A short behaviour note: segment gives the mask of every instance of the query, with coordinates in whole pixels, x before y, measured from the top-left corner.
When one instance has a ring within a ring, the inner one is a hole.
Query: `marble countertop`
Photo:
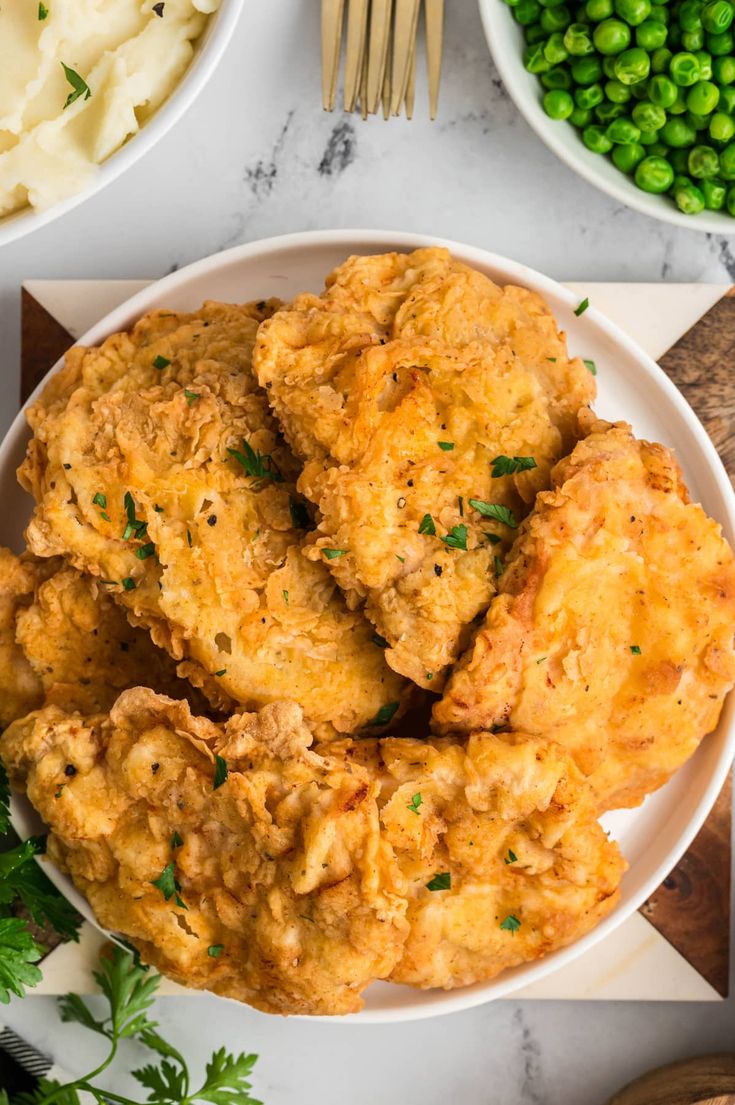
[[[735,240],[674,228],[624,209],[576,177],[537,140],[508,99],[489,61],[474,0],[449,0],[440,119],[430,125],[420,97],[414,122],[325,115],[319,108],[318,0],[270,0],[249,4],[227,56],[199,102],[157,148],[109,188],[58,222],[0,251],[0,428],[6,427],[17,407],[19,290],[21,280],[36,277],[155,277],[230,245],[281,232],[324,227],[374,227],[414,230],[475,243],[523,261],[559,279],[735,282]],[[197,1066],[219,1045],[260,1053],[254,1085],[265,1105],[375,1105],[442,1105],[450,1097],[463,1105],[602,1105],[613,1089],[648,1067],[682,1056],[735,1047],[735,1001],[714,1005],[609,1003],[501,1002],[438,1020],[381,1027],[277,1020],[206,997],[163,999],[157,1011],[163,1029]],[[97,1045],[82,1029],[60,1024],[51,999],[37,997],[13,1003],[1,1018],[78,1074],[92,1065]]]

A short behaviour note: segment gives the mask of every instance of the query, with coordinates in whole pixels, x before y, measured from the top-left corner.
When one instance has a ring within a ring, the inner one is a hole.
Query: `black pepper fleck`
[[[68,777],[74,777],[77,773],[77,769],[71,764],[67,764],[65,768],[65,775]]]
[[[151,770],[153,774],[157,773],[160,767],[160,764],[156,762],[151,765]]]
[[[207,523],[211,528],[217,524],[217,516],[213,514],[207,518]]]
[[[443,569],[441,565],[435,563],[434,567],[434,571],[437,576],[441,576],[442,575]]]

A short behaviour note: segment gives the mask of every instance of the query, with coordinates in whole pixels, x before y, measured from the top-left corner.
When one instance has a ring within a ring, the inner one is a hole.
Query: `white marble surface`
[[[571,174],[536,139],[507,100],[488,59],[474,0],[449,0],[441,117],[431,126],[420,104],[413,124],[322,115],[319,104],[317,0],[251,0],[230,53],[198,104],[156,150],[103,193],[58,223],[0,252],[0,426],[6,426],[17,405],[19,284],[25,277],[156,276],[219,249],[264,235],[317,227],[367,226],[417,230],[476,243],[524,261],[560,279],[735,281],[735,241],[676,229],[622,209]],[[444,1105],[448,1098],[469,1105],[601,1105],[616,1087],[645,1068],[684,1055],[735,1047],[735,1000],[715,1006],[504,1002],[433,1021],[387,1027],[275,1020],[212,998],[163,999],[157,1012],[163,1027],[197,1066],[218,1045],[260,1052],[255,1087],[266,1105],[415,1105]],[[83,1030],[59,1024],[52,999],[36,997],[13,1003],[2,1018],[77,1074],[91,1067],[96,1045]]]

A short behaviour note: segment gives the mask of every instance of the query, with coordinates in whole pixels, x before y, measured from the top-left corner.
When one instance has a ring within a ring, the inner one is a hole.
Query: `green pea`
[[[519,0],[513,9],[513,13],[516,20],[521,25],[526,26],[538,21],[541,11],[541,7],[537,0]]]
[[[551,90],[560,89],[569,90],[572,85],[571,75],[563,66],[558,66],[542,74],[540,78],[543,85],[547,90]]]
[[[678,12],[678,23],[683,32],[690,32],[702,29],[702,18],[701,20],[702,6],[700,0],[685,0],[679,7]]]
[[[569,118],[574,108],[574,102],[570,93],[564,90],[559,89],[548,91],[543,98],[543,106],[544,110],[549,117],[556,120],[561,120]]]
[[[594,113],[598,121],[605,126],[617,118],[627,116],[627,110],[625,105],[618,104],[605,100],[594,108]]]
[[[527,71],[531,73],[540,74],[547,72],[550,66],[544,55],[544,47],[540,42],[531,46],[527,46],[523,53],[523,64]]]
[[[676,148],[681,148],[691,146],[696,142],[696,131],[690,124],[680,117],[675,117],[667,120],[661,132],[662,139],[670,146]]]
[[[735,113],[735,88],[727,86],[720,88],[720,101],[718,105],[720,111],[729,114]]]
[[[602,76],[602,67],[598,58],[594,57],[585,57],[573,61],[571,67],[571,75],[574,82],[579,85],[585,86],[593,84],[599,81]]]
[[[695,53],[703,48],[705,39],[704,32],[702,29],[695,31],[682,33],[681,38],[681,46],[687,51]]]
[[[505,3],[510,7],[514,7],[518,4],[518,0],[504,0]]]
[[[688,160],[688,170],[691,176],[700,179],[710,179],[716,177],[719,172],[719,158],[717,153],[711,146],[697,145],[690,150]]]
[[[649,147],[657,143],[659,137],[656,132],[641,132],[639,141],[641,145]]]
[[[654,74],[661,74],[668,73],[669,65],[670,61],[673,56],[673,52],[665,46],[654,51],[651,58],[651,69]]]
[[[542,10],[540,18],[540,24],[544,31],[550,34],[559,31],[564,31],[571,22],[571,14],[568,8],[564,4],[554,8],[546,8]]]
[[[615,68],[616,78],[624,84],[631,85],[646,80],[650,71],[650,59],[647,53],[641,47],[633,47],[625,51],[617,57]]]
[[[705,208],[705,200],[702,191],[685,177],[676,179],[672,192],[674,200],[681,211],[686,214],[697,214]]]
[[[635,183],[641,190],[655,194],[660,194],[668,191],[674,181],[674,171],[668,161],[661,157],[655,156],[647,156],[638,165],[635,172]]]
[[[678,86],[685,87],[693,85],[699,80],[700,72],[700,67],[698,59],[692,52],[679,52],[672,57],[669,68],[671,77]]]
[[[631,26],[637,26],[643,23],[647,19],[650,14],[651,4],[650,0],[614,0],[614,6],[616,14],[627,23]]]
[[[569,118],[570,122],[576,127],[583,129],[591,124],[594,115],[590,109],[583,109],[576,106]]]
[[[569,56],[564,46],[563,35],[559,32],[554,32],[547,41],[544,47],[544,56],[550,65],[556,65],[566,60]]]
[[[721,210],[725,204],[727,190],[724,184],[719,180],[703,180],[700,186],[703,194],[706,209],[711,210]]]
[[[705,37],[705,45],[710,54],[714,56],[727,56],[732,54],[735,47],[735,38],[731,30],[720,34],[715,35],[707,34]]]
[[[606,129],[606,133],[611,142],[622,145],[637,144],[640,137],[640,130],[630,120],[620,117],[611,122]]]
[[[682,115],[686,113],[686,97],[683,89],[679,88],[677,90],[677,97],[674,103],[667,109],[669,114],[674,115]]]
[[[636,28],[635,36],[637,45],[649,51],[652,51],[665,45],[668,34],[667,28],[663,23],[650,20],[646,20]]]
[[[615,73],[614,69],[615,63],[615,56],[604,56],[602,59],[602,66],[604,75],[609,79],[615,79]]]
[[[614,104],[623,104],[628,102],[631,98],[631,92],[629,88],[618,81],[614,80],[608,80],[604,87],[605,97]]]
[[[663,108],[649,101],[641,101],[634,106],[631,114],[634,122],[640,131],[650,133],[659,131],[664,125],[666,121],[666,113]]]
[[[671,106],[676,101],[677,95],[677,87],[670,78],[662,74],[657,74],[650,79],[647,86],[647,93],[652,103],[660,107],[665,109]]]
[[[574,99],[577,106],[585,109],[594,108],[604,100],[604,94],[602,88],[598,83],[590,86],[577,89],[574,93]]]
[[[727,181],[731,181],[735,180],[735,143],[731,143],[720,152],[719,156],[720,170],[718,175]]]
[[[577,57],[582,57],[594,52],[594,46],[588,28],[579,22],[574,22],[567,29],[564,35],[564,45],[570,55]]]
[[[735,57],[715,57],[712,62],[713,76],[716,82],[720,85],[729,85],[735,82]]]
[[[657,156],[669,159],[670,148],[665,144],[659,141],[658,141],[647,147],[647,156]]]
[[[735,135],[735,120],[729,115],[719,112],[714,114],[711,118],[709,126],[709,134],[711,139],[718,143],[728,143]]]
[[[611,18],[603,21],[596,26],[593,33],[594,46],[602,54],[608,56],[617,55],[623,52],[630,45],[631,35],[629,26],[620,20]]]
[[[599,22],[612,16],[614,9],[613,0],[586,0],[585,7],[586,13],[592,22]]]
[[[731,186],[728,190],[726,196],[726,204],[727,210],[730,215],[735,216],[735,186]]]
[[[701,19],[704,30],[713,34],[718,34],[728,30],[733,21],[735,13],[731,4],[724,0],[710,0],[703,9]]]
[[[686,97],[688,110],[700,115],[707,115],[712,113],[718,105],[720,95],[718,87],[712,82],[705,80],[701,80],[691,87]]]
[[[668,156],[669,161],[677,174],[685,174],[688,167],[688,149],[680,149],[670,149]]]
[[[608,153],[612,148],[613,144],[602,127],[595,125],[589,125],[583,130],[582,135],[583,141],[587,148],[596,153]]]
[[[650,19],[656,22],[664,24],[668,24],[670,19],[670,14],[668,8],[660,4],[658,5],[652,5]]]
[[[701,50],[694,52],[699,62],[700,66],[700,79],[705,80],[710,80],[712,77],[712,56],[705,51]]]
[[[645,158],[646,152],[645,148],[639,144],[630,144],[628,145],[615,145],[612,151],[612,158],[613,162],[619,170],[625,173],[632,173],[640,162]]]
[[[524,28],[524,38],[527,44],[531,45],[539,43],[544,44],[546,39],[547,34],[538,22],[529,26]]]
[[[709,125],[710,116],[687,111],[685,115],[686,122],[698,132],[707,130]]]
[[[542,7],[546,8],[550,8],[554,7],[559,6],[564,3],[564,0],[538,0]]]

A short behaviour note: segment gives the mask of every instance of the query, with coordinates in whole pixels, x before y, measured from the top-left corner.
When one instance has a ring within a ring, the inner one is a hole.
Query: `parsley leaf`
[[[323,551],[325,557],[329,560],[335,559],[345,555],[347,555],[348,550],[329,548],[325,548],[321,551]]]
[[[136,587],[136,583],[131,577],[127,577],[122,580],[122,585],[125,591],[133,591]]]
[[[157,880],[152,880],[152,885],[159,889],[167,902],[173,897],[176,905],[183,909],[187,908],[180,896],[181,887],[179,882],[175,876],[175,866],[172,860],[163,870]]]
[[[580,317],[589,307],[590,303],[588,297],[585,297],[578,305],[574,312],[575,316]]]
[[[224,945],[220,944],[210,945],[207,950],[208,956],[214,958],[218,958],[224,949]]]
[[[596,365],[594,361],[590,359],[584,359],[584,363],[589,372],[594,376],[598,375]]]
[[[285,590],[282,590],[282,595],[284,602],[284,603],[287,607],[289,604],[289,592],[287,589],[283,589]]]
[[[225,669],[221,669],[215,672],[214,674],[219,677],[224,675],[227,671],[226,667]]]
[[[445,452],[452,451],[455,447],[455,443],[446,441],[438,441],[437,443],[440,449]]]
[[[184,842],[178,831],[174,831],[171,840],[171,846],[172,850],[182,847]]]
[[[51,926],[61,935],[70,940],[77,940],[81,919],[72,907],[50,881],[33,857],[45,852],[45,837],[34,837],[0,855],[0,907],[9,906],[16,900],[21,901],[35,924]]]
[[[521,922],[515,915],[508,915],[500,924],[500,930],[507,931],[514,935],[521,927]]]
[[[243,451],[227,447],[227,453],[238,461],[248,476],[256,480],[257,487],[267,480],[278,483],[283,482],[283,478],[276,466],[270,454],[263,454],[253,449],[247,441],[243,439]]]
[[[419,814],[419,808],[423,803],[422,795],[419,791],[413,795],[410,803],[406,803],[406,807],[412,812],[418,816]]]
[[[451,889],[451,872],[441,872],[432,877],[432,878],[426,885],[430,891],[436,891]]]
[[[436,527],[431,514],[426,513],[423,517],[418,528],[418,534],[436,535]]]
[[[504,859],[504,863],[507,865],[517,862],[517,857],[513,851],[509,848],[507,855]]]
[[[136,549],[135,555],[138,559],[143,560],[155,555],[155,546],[153,542],[149,542]]]
[[[63,106],[64,110],[82,96],[86,102],[91,96],[91,90],[84,79],[77,73],[63,62],[60,62],[64,71],[65,76],[73,91],[68,96]]]
[[[491,474],[493,478],[516,473],[522,471],[529,470],[537,467],[535,459],[529,456],[517,456],[511,457],[504,455],[500,455],[491,462],[493,466]]]
[[[384,704],[380,707],[375,716],[369,724],[373,726],[380,726],[388,724],[392,719],[399,707],[399,702],[393,702]]]
[[[503,562],[499,556],[495,555],[493,559],[494,572],[495,578],[499,578],[503,572],[505,567]]]
[[[107,506],[107,496],[100,492],[96,492],[92,499],[92,503],[99,506],[102,510],[106,510]]]
[[[191,1098],[212,1103],[212,1105],[260,1105],[248,1094],[251,1087],[250,1079],[257,1056],[242,1054],[235,1056],[229,1054],[223,1047],[214,1053],[210,1061],[206,1066],[206,1075],[204,1084]]]
[[[197,400],[201,398],[201,393],[196,393],[188,389],[184,389],[184,395],[186,399],[188,406],[191,407]]]
[[[641,650],[640,646],[636,645],[631,645],[630,648],[630,652],[635,655],[639,655],[641,654]]]
[[[465,551],[467,550],[467,528],[465,524],[460,524],[453,527],[448,534],[440,538],[448,547]]]
[[[35,964],[41,957],[42,951],[27,928],[24,921],[15,917],[0,918],[0,1003],[8,1004],[11,993],[23,997],[26,987],[34,987],[41,979],[41,972]]]
[[[219,755],[215,755],[215,770],[213,787],[214,791],[224,784],[228,777],[229,771],[228,766],[224,758]]]
[[[0,835],[7,833],[10,827],[9,813],[10,791],[8,778],[5,769],[0,761]]]
[[[48,8],[41,2],[39,2],[38,9],[38,20],[43,21],[47,18],[48,14]]]
[[[502,538],[497,534],[486,531],[483,531],[483,534],[492,545],[496,545],[502,541]]]
[[[482,500],[470,499],[469,504],[483,516],[492,518],[512,528],[517,528],[518,523],[512,511],[507,507],[501,504],[490,503]]]
[[[157,355],[152,362],[154,367],[160,370],[162,370],[169,366],[172,363],[171,360],[161,355]]]

